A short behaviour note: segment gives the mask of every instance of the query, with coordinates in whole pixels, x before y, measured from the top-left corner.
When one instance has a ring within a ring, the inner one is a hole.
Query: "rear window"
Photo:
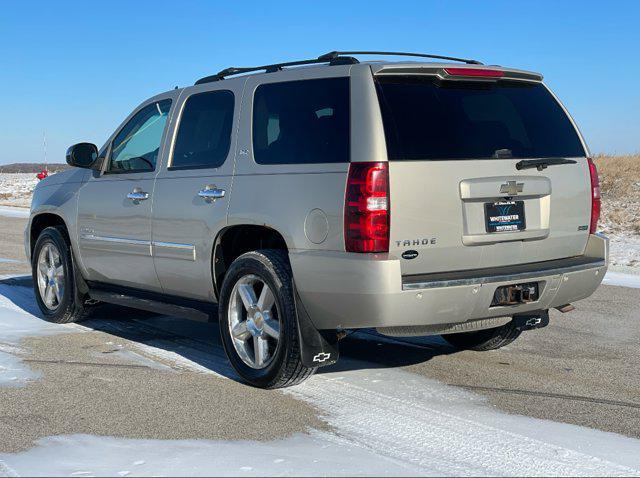
[[[254,158],[258,164],[287,164],[340,163],[349,161],[349,78],[331,78],[323,79],[264,84],[257,88],[254,97],[253,120],[253,136]]]
[[[474,82],[444,81],[431,77],[384,77],[377,80],[378,93],[381,106],[389,160],[414,160],[573,157],[585,156],[585,152],[575,129],[558,103],[542,84],[502,80],[495,82]]]

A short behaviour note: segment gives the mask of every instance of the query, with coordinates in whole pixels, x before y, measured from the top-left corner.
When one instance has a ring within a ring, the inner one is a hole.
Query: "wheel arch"
[[[49,212],[44,212],[34,216],[30,221],[29,232],[29,259],[33,258],[32,257],[35,244],[42,231],[48,227],[62,226],[65,230],[68,237],[69,233],[69,229],[63,217],[57,214]]]
[[[212,258],[212,275],[215,295],[218,299],[224,277],[232,262],[241,255],[252,250],[267,249],[289,250],[284,236],[277,230],[266,225],[246,224],[236,224],[222,229],[218,234],[214,242]]]

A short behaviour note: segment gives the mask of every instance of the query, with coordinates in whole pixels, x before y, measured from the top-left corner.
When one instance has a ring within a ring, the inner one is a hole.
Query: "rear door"
[[[587,241],[590,216],[590,179],[585,149],[575,127],[559,103],[541,82],[501,78],[444,78],[434,75],[391,76],[379,75],[376,80],[386,139],[390,175],[391,223],[390,252],[416,251],[404,255],[413,259],[401,261],[403,274],[412,274],[472,269],[551,260],[582,254]],[[573,158],[577,163],[551,166],[539,171],[535,168],[519,170],[516,166],[520,161],[541,158]]]
[[[172,139],[167,163],[156,179],[153,206],[152,242],[155,267],[164,292],[170,294],[204,300],[213,300],[212,259],[213,244],[219,231],[225,227],[234,166],[235,146],[235,133],[244,80],[237,80],[204,84],[185,90],[179,100],[170,130],[175,132]]]

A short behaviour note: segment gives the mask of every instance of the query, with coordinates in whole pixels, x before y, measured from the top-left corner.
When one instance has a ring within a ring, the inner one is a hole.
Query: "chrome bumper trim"
[[[603,259],[599,259],[588,263],[572,265],[563,267],[547,269],[510,274],[483,276],[459,279],[426,281],[417,282],[403,283],[402,290],[411,290],[459,286],[478,285],[489,283],[520,281],[561,274],[605,267],[607,262]]]

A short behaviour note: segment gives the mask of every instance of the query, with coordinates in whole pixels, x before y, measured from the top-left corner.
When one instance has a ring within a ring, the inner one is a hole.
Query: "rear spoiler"
[[[542,82],[543,78],[541,74],[522,70],[508,69],[499,67],[466,65],[463,68],[456,65],[447,66],[421,65],[418,64],[412,65],[403,64],[405,65],[370,65],[375,76],[388,76],[429,75],[433,75],[445,80],[484,81],[496,81],[500,79],[506,79],[527,81]]]

